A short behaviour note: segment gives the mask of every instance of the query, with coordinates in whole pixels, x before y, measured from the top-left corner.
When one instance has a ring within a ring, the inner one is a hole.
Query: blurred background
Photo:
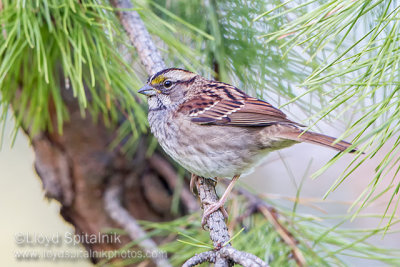
[[[57,201],[45,199],[41,181],[34,169],[34,153],[25,134],[21,130],[18,134],[13,145],[13,139],[11,134],[13,127],[13,122],[10,118],[6,125],[3,143],[0,154],[0,168],[1,172],[0,187],[2,188],[0,196],[1,209],[4,211],[0,225],[1,237],[0,241],[1,251],[1,264],[4,266],[55,266],[93,266],[85,259],[75,260],[45,261],[42,259],[18,260],[18,255],[25,252],[42,253],[49,249],[44,245],[40,245],[18,244],[18,238],[28,235],[32,238],[34,234],[50,237],[70,232],[74,234],[74,228],[70,225],[59,215],[60,205]],[[85,249],[80,246],[70,246],[66,249],[71,252]],[[65,246],[60,248],[65,251]]]

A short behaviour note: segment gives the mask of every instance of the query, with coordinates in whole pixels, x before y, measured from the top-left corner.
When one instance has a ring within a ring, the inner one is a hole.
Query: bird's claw
[[[202,204],[208,204],[211,206],[208,206],[204,212],[201,222],[202,227],[204,230],[204,228],[207,223],[207,221],[206,221],[211,214],[218,210],[220,210],[226,220],[228,218],[228,214],[224,207],[224,201],[223,203],[220,199],[219,201],[212,203],[208,203],[206,202]]]

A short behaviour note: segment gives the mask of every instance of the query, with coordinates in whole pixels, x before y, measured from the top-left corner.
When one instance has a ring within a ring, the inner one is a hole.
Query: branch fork
[[[265,267],[269,265],[254,255],[234,249],[229,242],[230,238],[224,215],[219,209],[206,218],[207,225],[210,232],[210,238],[213,242],[214,250],[201,253],[194,256],[186,261],[183,265],[183,267],[190,267],[205,262],[213,263],[217,266],[232,266],[236,263],[246,267]],[[215,182],[212,180],[197,176],[196,182],[196,186],[200,201],[204,210],[206,210],[210,204],[218,201],[218,197],[215,190]]]

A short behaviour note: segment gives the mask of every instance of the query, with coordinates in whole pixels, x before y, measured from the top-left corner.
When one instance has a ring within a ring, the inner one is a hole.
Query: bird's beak
[[[156,89],[147,84],[145,86],[140,89],[139,89],[138,93],[148,96],[152,96],[156,94]]]

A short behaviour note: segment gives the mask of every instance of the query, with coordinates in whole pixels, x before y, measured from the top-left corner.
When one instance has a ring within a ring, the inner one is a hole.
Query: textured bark
[[[210,238],[213,242],[214,250],[198,254],[187,260],[183,265],[183,267],[190,267],[206,262],[214,263],[216,267],[231,267],[236,263],[246,267],[269,267],[266,263],[259,258],[252,254],[236,250],[229,242],[230,238],[227,226],[225,222],[224,217],[221,211],[217,210],[207,218],[207,224],[210,234]],[[199,197],[199,198],[204,210],[208,208],[210,204],[219,200],[215,190],[215,182],[212,180],[197,176],[196,183],[196,187]]]
[[[207,225],[209,229],[210,233],[210,238],[212,241],[215,248],[220,248],[226,243],[228,243],[230,238],[227,226],[225,222],[225,218],[220,210],[218,210],[211,214],[207,219]],[[203,203],[203,209],[206,210],[210,204],[218,201],[218,197],[215,190],[215,183],[213,180],[200,177],[198,177],[196,184],[197,189],[201,203]],[[233,263],[229,261],[229,258],[222,258],[218,252],[215,258],[215,266],[233,266]],[[226,244],[226,246],[230,247],[230,244]]]
[[[166,68],[166,66],[157,48],[145,26],[138,13],[134,11],[132,11],[133,7],[131,1],[123,0],[111,0],[112,5],[120,9],[117,13],[124,28],[128,36],[132,43],[135,47],[138,53],[139,57],[147,72],[150,75],[154,74],[159,71]],[[123,9],[129,10],[131,11],[122,11]]]

